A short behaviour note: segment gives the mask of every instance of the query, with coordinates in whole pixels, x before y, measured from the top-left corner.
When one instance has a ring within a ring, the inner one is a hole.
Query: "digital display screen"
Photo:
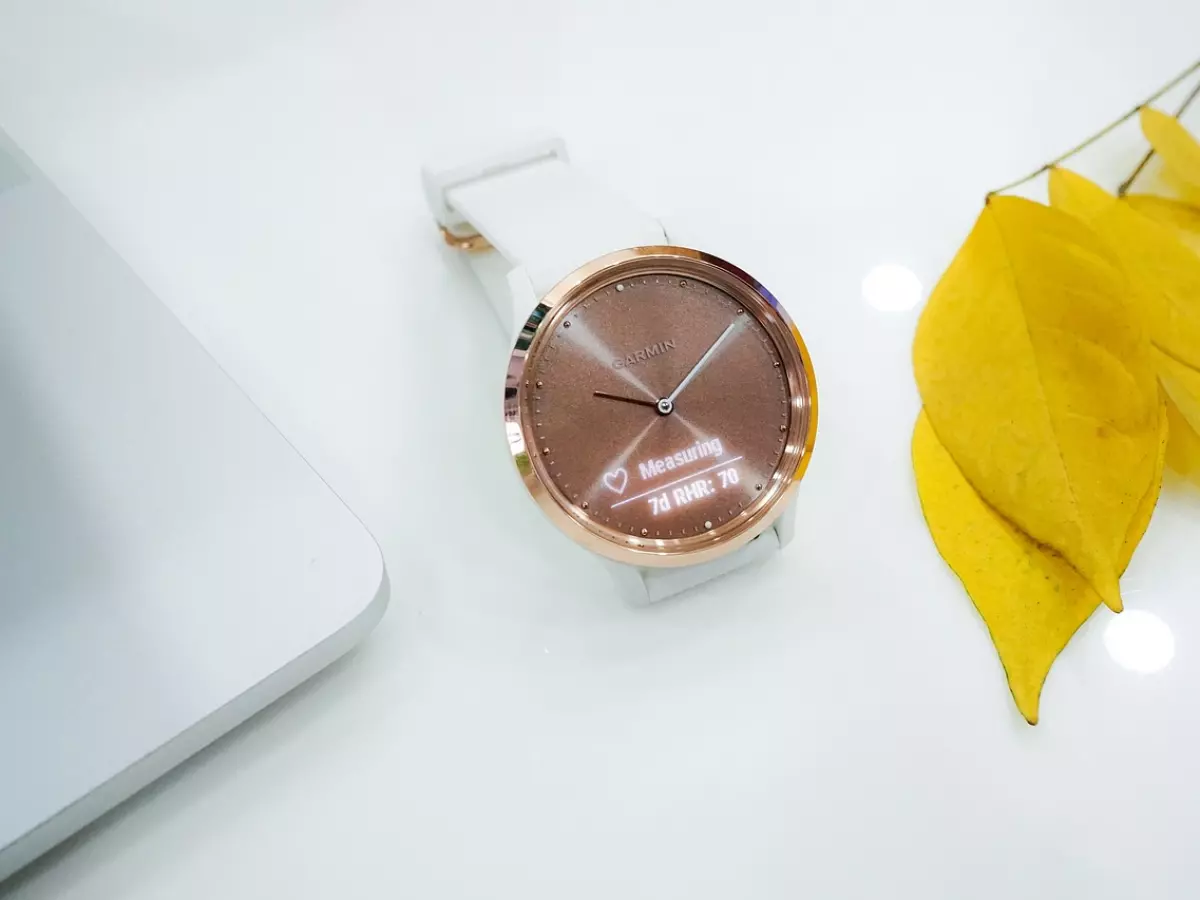
[[[719,438],[710,438],[666,456],[646,459],[636,463],[637,480],[632,480],[624,465],[605,472],[603,480],[605,488],[615,497],[609,508],[615,510],[633,503],[643,503],[652,517],[664,516],[738,486],[742,480],[737,464],[743,456],[729,457]],[[637,493],[624,497],[631,487],[642,488]]]

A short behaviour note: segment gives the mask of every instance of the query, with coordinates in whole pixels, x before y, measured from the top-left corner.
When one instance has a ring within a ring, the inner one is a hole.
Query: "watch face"
[[[537,501],[570,533],[604,555],[641,565],[695,562],[742,545],[770,525],[807,462],[815,433],[815,386],[806,350],[774,298],[748,276],[721,260],[683,248],[640,248],[603,257],[563,281],[547,297],[528,322],[511,360],[506,397],[506,419],[516,461]]]

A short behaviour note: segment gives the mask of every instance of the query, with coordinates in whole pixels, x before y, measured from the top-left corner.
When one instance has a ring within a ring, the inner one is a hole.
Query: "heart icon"
[[[628,482],[628,472],[623,468],[618,469],[604,474],[603,479],[605,487],[617,494],[623,494]]]

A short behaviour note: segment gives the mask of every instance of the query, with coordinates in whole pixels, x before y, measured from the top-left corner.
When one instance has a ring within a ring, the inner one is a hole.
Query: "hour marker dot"
[[[681,280],[680,283],[680,287],[687,287],[689,283],[685,280]]]
[[[551,448],[547,447],[543,447],[543,454],[549,454]]]
[[[616,284],[616,290],[621,293],[624,289],[624,285],[622,284]]]
[[[764,486],[760,483],[759,483],[755,485],[756,492],[757,491],[761,491],[763,487]]]
[[[711,521],[707,521],[703,524],[706,529],[710,529],[713,527],[713,523]]]
[[[785,432],[787,427],[786,425],[781,424],[780,426],[780,430],[781,432]]]
[[[581,503],[581,508],[585,510],[589,508],[589,504],[586,500]]]
[[[543,382],[540,380],[536,382],[536,387],[539,388],[543,387]]]
[[[643,528],[641,531],[642,536],[647,536],[649,532],[647,528]]]
[[[572,324],[570,320],[566,320],[568,321],[565,321],[563,327],[567,328],[571,327],[571,323]]]

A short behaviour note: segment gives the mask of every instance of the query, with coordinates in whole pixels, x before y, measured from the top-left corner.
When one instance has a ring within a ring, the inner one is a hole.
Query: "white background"
[[[394,580],[393,606],[363,649],[6,885],[18,898],[407,897],[417,898],[1188,897],[1200,890],[1198,802],[1200,495],[1173,483],[1124,583],[1127,606],[1159,615],[1173,631],[1178,652],[1169,667],[1149,676],[1123,670],[1104,649],[1105,609],[1084,627],[1051,673],[1036,729],[1017,716],[983,624],[933,548],[916,505],[907,447],[917,403],[908,358],[916,311],[881,313],[861,300],[862,276],[884,261],[911,267],[928,290],[965,234],[986,190],[1030,170],[1115,117],[1200,55],[1200,5],[1179,0],[848,3],[443,2],[4,0],[0,5],[0,123],[39,162],[361,516],[381,542]],[[780,559],[646,612],[613,600],[600,568],[531,515],[507,460],[498,420],[504,346],[460,262],[444,252],[421,203],[417,166],[434,149],[531,129],[561,132],[579,164],[644,207],[706,228],[709,248],[751,270],[786,303],[815,356],[821,395],[821,436],[801,494],[797,540]],[[1114,186],[1138,157],[1133,145],[1116,152],[1107,183]]]

